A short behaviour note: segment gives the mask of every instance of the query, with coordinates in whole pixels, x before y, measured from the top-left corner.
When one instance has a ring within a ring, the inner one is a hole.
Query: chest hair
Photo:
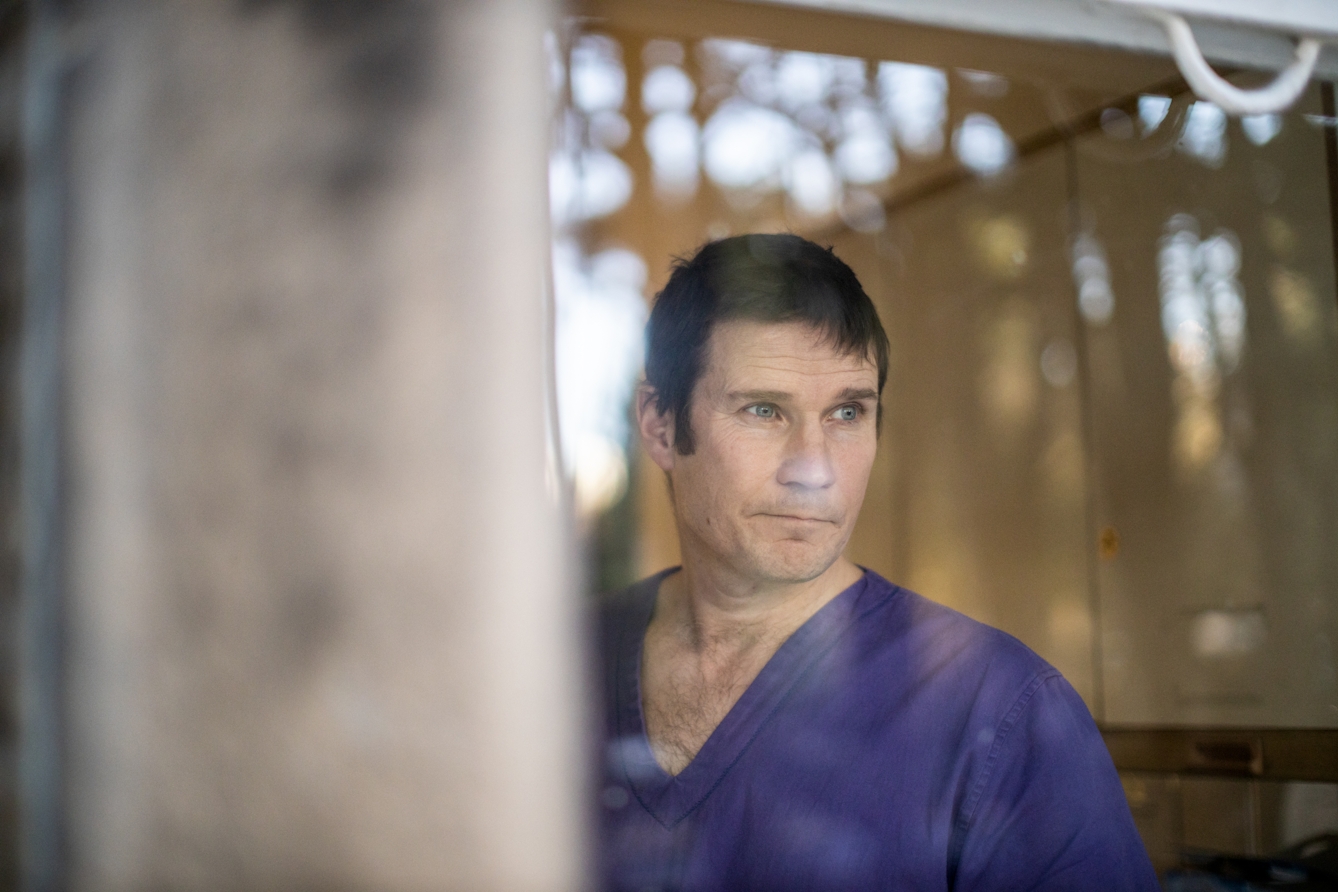
[[[694,646],[688,642],[648,630],[644,647],[641,681],[642,702],[647,735],[657,761],[670,775],[676,775],[688,765],[781,644],[784,638],[747,634],[708,646]]]

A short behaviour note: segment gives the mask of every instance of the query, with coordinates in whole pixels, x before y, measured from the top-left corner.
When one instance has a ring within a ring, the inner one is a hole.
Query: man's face
[[[818,331],[805,324],[728,321],[715,326],[708,345],[706,366],[692,393],[689,411],[697,449],[688,457],[673,451],[672,419],[662,419],[665,428],[654,431],[653,409],[642,408],[642,430],[650,456],[671,476],[675,508],[685,559],[704,559],[755,583],[808,581],[822,574],[841,555],[857,519],[876,450],[877,368],[867,357],[839,353]]]

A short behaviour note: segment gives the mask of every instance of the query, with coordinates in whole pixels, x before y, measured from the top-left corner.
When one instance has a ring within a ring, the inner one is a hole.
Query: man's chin
[[[833,550],[829,547],[818,547],[804,542],[790,542],[766,549],[754,555],[753,563],[759,575],[770,582],[796,584],[809,582],[821,576],[840,558],[841,549]]]

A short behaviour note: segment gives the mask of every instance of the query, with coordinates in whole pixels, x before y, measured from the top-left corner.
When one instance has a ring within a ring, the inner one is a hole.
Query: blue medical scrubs
[[[639,687],[640,651],[658,587],[668,570],[612,597],[600,617],[608,719],[600,790],[602,874],[610,890],[958,890],[962,892],[1121,890],[1155,892],[1159,887],[1102,738],[1082,700],[1060,674],[1016,639],[890,583],[872,571],[827,604],[785,642],[683,771],[671,777],[655,762],[645,734]]]

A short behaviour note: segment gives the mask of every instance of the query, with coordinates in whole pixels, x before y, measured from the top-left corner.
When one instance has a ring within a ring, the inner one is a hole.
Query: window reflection
[[[650,114],[669,111],[682,112],[690,110],[696,95],[696,87],[683,69],[677,65],[665,64],[652,68],[643,79],[641,95],[643,109]]]
[[[1220,167],[1226,159],[1226,114],[1211,102],[1198,101],[1191,105],[1177,149],[1212,167]]]
[[[628,482],[626,447],[629,435],[626,407],[642,361],[642,333],[646,312],[642,292],[646,278],[646,267],[639,255],[625,249],[608,249],[591,256],[584,255],[575,240],[562,240],[554,248],[554,279],[557,313],[556,356],[560,426],[566,471],[573,481],[578,511],[589,517],[607,508],[621,496]]]
[[[621,51],[617,42],[607,36],[587,34],[580,37],[572,48],[570,60],[571,99],[576,107],[588,113],[619,109],[623,103],[626,87],[626,77],[621,61]]]
[[[697,122],[691,115],[681,111],[665,111],[656,115],[646,127],[645,144],[651,160],[653,181],[658,196],[665,200],[676,201],[691,198],[697,190],[699,179],[698,175],[700,134]]]
[[[982,113],[973,113],[966,116],[954,135],[953,146],[958,158],[966,167],[979,174],[986,176],[996,175],[1010,164],[1014,156],[1014,148],[1011,140],[992,116]]]
[[[628,485],[627,404],[637,359],[603,360],[605,349],[632,330],[633,304],[649,290],[632,274],[602,298],[595,257],[631,242],[661,275],[664,258],[734,232],[785,228],[815,234],[872,272],[903,351],[889,402],[894,422],[858,533],[860,556],[884,561],[911,585],[1009,629],[1046,653],[1111,722],[1333,723],[1333,625],[1330,621],[1334,419],[1331,237],[1317,129],[1332,118],[1302,113],[1229,119],[1184,91],[1168,97],[1165,76],[1130,77],[1089,104],[1075,91],[1084,126],[1071,160],[1050,149],[1025,151],[1053,111],[1028,75],[957,67],[973,60],[938,56],[935,65],[797,52],[740,40],[679,41],[627,36],[620,45],[595,44],[592,67],[623,71],[619,105],[571,100],[561,142],[572,166],[567,193],[587,194],[557,217],[572,260],[561,292],[561,374],[569,383],[608,373],[587,407],[563,396],[563,435],[583,511],[597,513]],[[615,509],[601,532],[636,517],[619,543],[638,575],[674,563],[676,541],[654,512],[668,499],[656,470],[634,467],[635,507]],[[1066,213],[1075,193],[1082,213]]]
[[[788,210],[801,221],[820,221],[835,215],[858,231],[876,231],[884,216],[872,207],[901,168],[899,149],[916,158],[934,157],[944,150],[948,86],[945,72],[924,66],[883,61],[874,68],[864,59],[795,51],[780,51],[741,41],[711,39],[700,44],[704,84],[701,98],[710,111],[702,132],[702,161],[706,174],[738,206],[747,207],[756,199],[736,192],[764,193],[784,190]],[[1013,159],[1012,143],[991,117],[971,118],[961,142],[972,171],[995,174]],[[1006,80],[984,72],[970,72],[993,95]]]
[[[1173,102],[1170,97],[1158,95],[1141,95],[1137,101],[1138,114],[1145,133],[1155,132],[1166,118]]]
[[[1088,232],[1080,235],[1074,240],[1072,273],[1077,290],[1080,315],[1091,325],[1102,326],[1109,322],[1115,307],[1115,301],[1110,282],[1110,273],[1104,249],[1095,234]]]
[[[992,72],[960,68],[955,71],[968,85],[972,92],[983,97],[992,98],[999,98],[1007,94],[1009,89],[1009,82],[1006,77]]]
[[[1282,131],[1282,116],[1275,114],[1267,114],[1241,117],[1240,123],[1248,139],[1256,146],[1262,146],[1268,143]]]
[[[557,152],[550,158],[549,177],[550,201],[554,223],[560,226],[603,217],[615,212],[626,204],[632,194],[632,177],[629,168],[615,154],[603,149],[585,148],[572,151]]]
[[[761,188],[776,188],[781,182],[786,166],[799,146],[805,142],[805,136],[787,115],[736,97],[722,104],[708,122],[704,131],[704,164],[707,174],[719,185],[738,189]]]
[[[1279,264],[1273,268],[1269,279],[1270,295],[1284,333],[1292,343],[1303,348],[1315,345],[1322,334],[1320,306],[1314,290],[1306,276]]]
[[[1174,454],[1181,470],[1198,470],[1214,458],[1222,445],[1223,430],[1219,397],[1223,375],[1233,373],[1239,364],[1245,344],[1245,305],[1237,276],[1241,263],[1239,240],[1229,229],[1221,229],[1201,241],[1198,221],[1189,214],[1176,214],[1167,221],[1158,256],[1162,326],[1175,378],[1172,387],[1178,414],[1174,437]]]
[[[878,79],[881,101],[892,126],[898,144],[910,154],[924,158],[937,156],[944,148],[944,129],[948,115],[948,86],[946,74],[940,70],[926,66],[893,62],[881,62],[878,69]]]
[[[644,288],[646,277],[645,261],[629,249],[614,247],[592,250],[586,237],[590,224],[617,212],[631,200],[635,184],[630,166],[615,153],[628,143],[632,127],[623,113],[628,86],[619,43],[605,35],[585,34],[573,41],[565,61],[554,36],[549,38],[550,80],[557,95],[567,99],[558,105],[549,168],[550,211],[554,228],[553,279],[555,310],[555,369],[564,471],[572,482],[577,510],[584,517],[593,517],[617,501],[628,486],[627,446],[629,437],[626,409],[641,362],[641,332],[645,317]]]
[[[626,92],[626,78],[618,43],[607,36],[590,34],[579,37],[570,49],[566,66],[556,50],[550,52],[550,80],[559,91],[565,83],[571,103],[561,114],[554,130],[554,144],[549,167],[550,208],[554,224],[560,228],[608,216],[623,207],[631,197],[633,183],[629,166],[613,152],[627,142],[631,127],[621,112]]]
[[[1257,650],[1264,644],[1267,630],[1263,611],[1258,608],[1239,610],[1213,609],[1202,611],[1193,617],[1190,627],[1191,648],[1199,657],[1218,658],[1246,655]]]

